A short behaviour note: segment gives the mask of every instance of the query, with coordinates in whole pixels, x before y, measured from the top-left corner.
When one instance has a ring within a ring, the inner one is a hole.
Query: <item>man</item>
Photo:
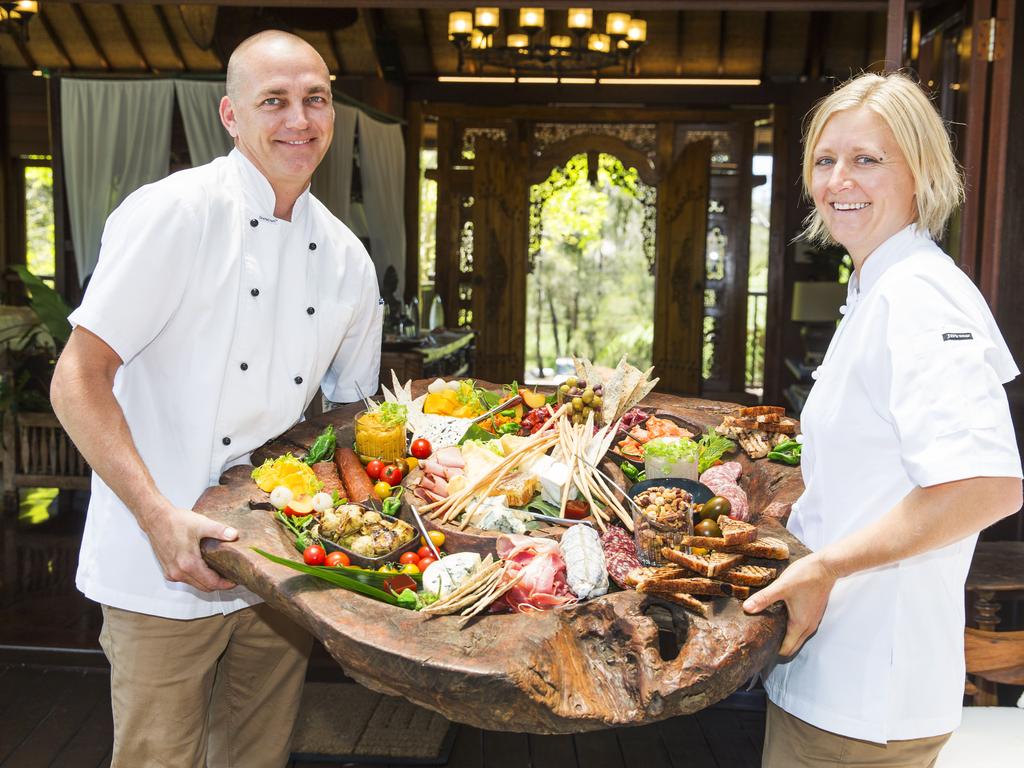
[[[235,541],[238,533],[190,510],[195,501],[229,466],[246,463],[252,450],[297,422],[321,385],[330,400],[351,401],[377,387],[382,313],[372,263],[357,238],[308,193],[309,180],[332,140],[334,117],[327,66],[313,48],[296,36],[274,31],[248,38],[231,55],[220,116],[236,147],[228,157],[172,176],[134,192],[108,219],[97,269],[82,306],[70,316],[75,328],[55,371],[51,395],[55,412],[95,472],[77,580],[80,590],[103,605],[102,645],[110,663],[115,733],[112,766],[284,766],[311,642],[306,633],[206,566],[198,551],[201,538]]]

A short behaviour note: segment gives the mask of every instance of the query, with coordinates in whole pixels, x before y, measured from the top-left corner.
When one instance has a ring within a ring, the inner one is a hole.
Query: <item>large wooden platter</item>
[[[776,651],[784,634],[785,612],[777,605],[761,616],[746,616],[735,599],[718,598],[707,619],[632,591],[617,592],[573,607],[532,614],[486,615],[463,627],[456,617],[430,617],[383,604],[321,583],[263,559],[251,547],[290,557],[297,554],[269,513],[248,508],[252,487],[248,467],[234,467],[197,502],[196,510],[238,529],[240,538],[232,544],[203,540],[204,557],[218,572],[257,593],[319,638],[348,675],[372,690],[401,696],[456,721],[487,729],[539,733],[572,733],[625,724],[637,724],[697,711],[727,696],[763,667]],[[742,460],[753,510],[773,504],[776,512],[787,508],[802,490],[799,470],[763,461]],[[254,460],[308,446],[327,422],[334,423],[344,439],[350,439],[352,417],[360,408],[354,404],[301,424],[254,455]],[[653,395],[643,404],[674,412],[696,425],[717,425],[730,404]],[[761,518],[762,533],[787,540],[796,559],[807,552],[775,519]]]

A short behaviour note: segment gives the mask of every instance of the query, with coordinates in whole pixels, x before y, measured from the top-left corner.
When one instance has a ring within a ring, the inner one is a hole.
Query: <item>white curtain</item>
[[[314,173],[311,185],[311,191],[336,217],[351,228],[351,189],[354,149],[354,138],[358,109],[335,102],[335,124],[332,144],[319,167]]]
[[[371,240],[371,254],[380,283],[387,266],[394,266],[397,273],[399,285],[395,295],[400,297],[404,294],[405,253],[406,243],[404,217],[404,142],[400,125],[381,123],[360,112],[358,116],[359,156],[364,207]]]
[[[206,164],[218,157],[227,155],[234,146],[233,140],[221,123],[219,116],[219,104],[225,93],[225,85],[224,81],[212,82],[190,81],[179,80],[174,82],[178,104],[182,115],[191,162],[193,167]]]
[[[170,139],[174,86],[172,81],[94,81],[64,78],[61,82],[62,146],[72,237],[80,283],[93,272],[98,258],[102,232],[107,217],[132,191],[167,175],[170,158]]]

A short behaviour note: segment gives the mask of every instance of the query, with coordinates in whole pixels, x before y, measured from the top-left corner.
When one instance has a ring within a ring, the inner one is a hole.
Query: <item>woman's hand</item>
[[[780,656],[793,656],[816,630],[824,613],[829,597],[837,577],[815,553],[798,560],[785,569],[777,580],[746,600],[742,606],[747,613],[759,613],[775,602],[781,601],[785,604],[788,612],[787,631],[779,651]]]

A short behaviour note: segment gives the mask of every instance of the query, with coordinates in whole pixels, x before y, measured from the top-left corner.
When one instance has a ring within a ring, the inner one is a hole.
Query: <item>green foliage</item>
[[[596,364],[614,366],[624,354],[638,367],[649,365],[653,336],[653,281],[644,252],[644,206],[640,199],[642,183],[635,168],[626,168],[615,157],[601,153],[596,174],[590,172],[585,153],[572,157],[564,167],[555,168],[547,179],[531,188],[530,231],[530,254],[535,267],[528,279],[527,338],[527,359],[529,367],[553,367],[556,358],[573,355],[588,357]],[[590,176],[597,176],[592,186]]]
[[[52,168],[45,166],[29,166],[25,168],[26,264],[33,274],[51,278],[55,273],[55,253]]]
[[[15,265],[11,268],[16,272],[23,283],[29,296],[30,305],[37,315],[41,324],[52,336],[55,341],[62,345],[68,341],[71,331],[71,327],[68,319],[71,309],[59,294],[32,273],[25,265]]]

